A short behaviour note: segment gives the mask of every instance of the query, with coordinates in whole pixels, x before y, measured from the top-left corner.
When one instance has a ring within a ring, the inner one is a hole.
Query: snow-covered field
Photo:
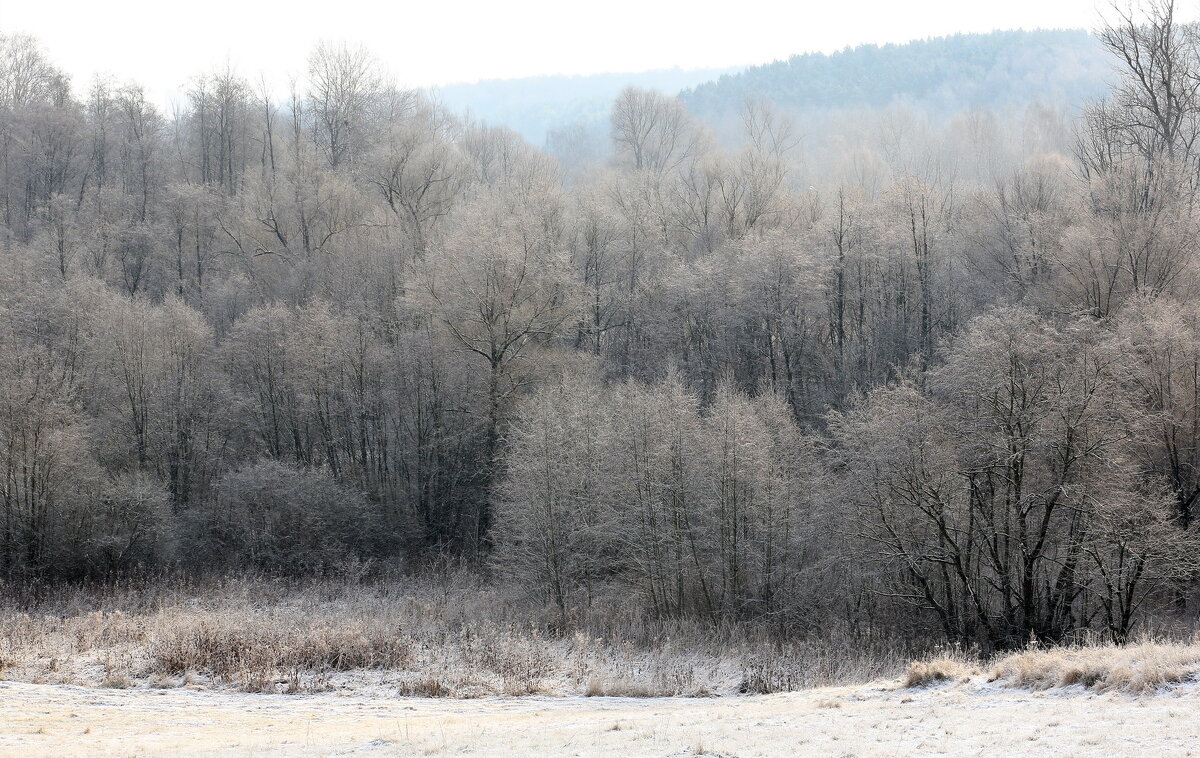
[[[1096,694],[1077,686],[1040,692],[1004,688],[974,676],[970,681],[907,690],[892,682],[761,696],[714,698],[489,698],[473,700],[388,698],[327,694],[288,696],[179,689],[99,689],[74,686],[0,682],[0,756],[357,756],[603,756],[607,757],[758,756],[1200,756],[1200,692],[1192,685],[1153,695]]]

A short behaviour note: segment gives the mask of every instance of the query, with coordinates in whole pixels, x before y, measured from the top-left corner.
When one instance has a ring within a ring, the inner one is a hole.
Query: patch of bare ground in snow
[[[176,689],[98,689],[0,681],[0,756],[72,756],[605,756],[660,758],[690,756],[976,756],[1200,756],[1200,694],[1193,685],[1149,695],[1093,692],[1078,686],[1046,691],[1011,689],[976,675],[951,682],[907,689],[896,683],[826,688],[784,694],[717,698],[487,698],[471,700],[366,697],[325,694],[288,696]]]

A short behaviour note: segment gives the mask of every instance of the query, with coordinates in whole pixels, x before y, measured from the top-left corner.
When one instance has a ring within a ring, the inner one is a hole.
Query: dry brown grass
[[[97,590],[70,590],[41,596],[3,588],[9,606],[0,608],[0,677],[29,682],[85,684],[115,688],[223,687],[251,692],[314,692],[340,690],[432,697],[575,695],[626,697],[763,694],[898,677],[904,687],[918,687],[978,675],[981,663],[957,652],[929,656],[886,640],[853,638],[833,633],[817,639],[785,641],[752,628],[684,620],[649,620],[621,607],[596,609],[587,617],[567,619],[465,576],[436,581],[409,577],[368,584],[352,579],[303,584],[243,579],[196,585],[182,582]],[[1097,645],[1023,651],[996,660],[987,667],[989,679],[1011,687],[1041,689],[1077,685],[1100,691],[1147,693],[1200,679],[1200,643],[1148,642],[1121,647]]]
[[[464,575],[436,581],[409,577],[367,584],[352,579],[301,584],[243,578],[207,584],[163,583],[134,587],[61,591],[46,596],[5,591],[10,606],[0,608],[0,659],[8,679],[33,682],[67,682],[118,687],[223,687],[252,692],[318,692],[332,689],[432,697],[553,694],[633,697],[777,692],[896,676],[915,651],[887,641],[832,633],[821,639],[782,641],[760,630],[688,620],[648,620],[621,606],[594,610],[587,617],[567,619]]]
[[[622,678],[608,678],[601,676],[594,676],[588,681],[584,694],[588,697],[613,697],[642,698],[653,697],[659,694],[659,690],[655,689],[650,683]]]
[[[1120,692],[1133,694],[1150,693],[1200,679],[1200,644],[1163,641],[1116,646],[1112,645],[1075,646],[1043,650],[1032,650],[1010,655],[995,662],[991,668],[989,678],[1009,686],[1040,690],[1078,685],[1091,690]]]
[[[171,625],[147,641],[147,649],[157,669],[172,675],[180,675],[188,671],[203,671],[224,679],[232,679],[248,672],[271,672],[297,670],[330,672],[360,669],[401,669],[413,659],[413,640],[399,630],[357,619],[349,619],[339,623],[319,618],[308,624],[294,615],[254,614],[230,618],[208,614],[184,613],[171,619]]]
[[[909,665],[903,679],[903,686],[907,688],[920,687],[947,681],[964,679],[979,673],[978,668],[965,658],[961,656],[942,655],[934,658],[912,661]]]

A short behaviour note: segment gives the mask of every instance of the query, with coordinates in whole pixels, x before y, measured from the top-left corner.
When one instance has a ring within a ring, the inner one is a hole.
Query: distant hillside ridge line
[[[1046,30],[1010,30],[926,38],[905,43],[865,44],[830,53],[806,53],[748,68],[681,91],[680,97],[692,111],[704,118],[739,109],[747,97],[767,99],[780,106],[799,109],[822,108],[879,107],[905,100],[941,113],[972,106],[999,107],[1041,100],[1073,105],[1105,93],[1112,69],[1098,40],[1082,28]]]

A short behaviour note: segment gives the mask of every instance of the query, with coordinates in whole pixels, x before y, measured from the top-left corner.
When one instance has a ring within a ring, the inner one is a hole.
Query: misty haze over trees
[[[230,68],[198,74],[177,110],[160,112],[135,83],[95,81],[81,97],[31,38],[0,37],[0,573],[8,577],[75,581],[142,569],[322,574],[354,560],[416,569],[458,560],[569,615],[619,600],[655,616],[758,623],[799,635],[830,626],[930,635],[991,648],[1064,640],[1090,629],[1122,642],[1143,619],[1193,605],[1200,489],[1200,305],[1196,305],[1200,107],[1200,41],[1159,1],[1099,32],[1006,33],[790,59],[693,88],[679,98],[633,86],[615,95],[600,146],[585,126],[552,130],[542,151],[510,129],[462,119],[420,92],[397,89],[366,50],[326,43],[311,52],[304,81],[282,99]],[[888,96],[893,74],[914,87],[898,102]],[[1099,75],[1114,87],[1089,101]]]

